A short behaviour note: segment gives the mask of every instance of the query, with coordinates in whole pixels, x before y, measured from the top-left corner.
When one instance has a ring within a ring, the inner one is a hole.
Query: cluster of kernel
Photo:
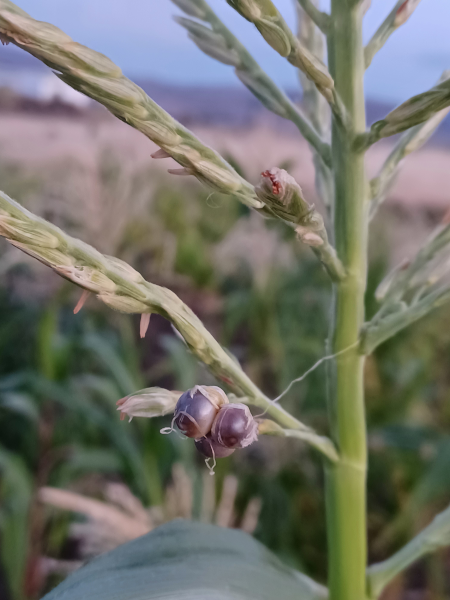
[[[176,405],[174,415],[174,421],[179,430],[186,436],[195,440],[195,445],[198,451],[208,458],[214,459],[227,457],[237,449],[248,446],[257,440],[258,425],[246,405],[239,403],[230,403],[226,395],[220,388],[213,386],[195,386],[194,388],[183,393]]]

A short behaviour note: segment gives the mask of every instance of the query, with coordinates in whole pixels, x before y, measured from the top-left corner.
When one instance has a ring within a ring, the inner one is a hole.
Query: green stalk
[[[334,118],[332,140],[335,192],[335,213],[334,217],[336,248],[347,272],[346,278],[336,285],[333,340],[335,353],[356,345],[364,320],[364,295],[366,286],[367,256],[367,214],[368,186],[365,174],[363,154],[355,149],[354,137],[365,131],[365,112],[363,80],[365,66],[362,39],[362,13],[360,6],[350,0],[332,0],[331,29],[328,36],[329,63],[336,90],[348,114],[345,127]],[[327,468],[326,493],[329,558],[329,578],[330,600],[361,600],[366,597],[366,479],[367,459],[363,380],[364,358],[356,348],[342,354],[336,361],[334,395],[330,400],[330,417],[333,429],[334,440],[338,448],[339,460]]]

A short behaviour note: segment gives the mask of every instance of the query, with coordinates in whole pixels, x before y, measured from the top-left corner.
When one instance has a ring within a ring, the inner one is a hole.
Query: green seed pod
[[[63,277],[90,291],[99,294],[114,294],[117,288],[116,284],[105,275],[96,269],[88,266],[75,266],[71,267],[67,266],[57,266],[53,267],[54,271]]]
[[[14,246],[30,256],[38,260],[48,266],[54,268],[56,264],[61,267],[74,267],[74,259],[71,257],[64,254],[58,250],[45,248],[41,248],[37,246],[33,246],[32,249],[28,246],[20,242],[9,239],[8,241]]]
[[[32,223],[19,219],[5,215],[0,215],[0,235],[17,242],[25,243],[30,243],[41,248],[55,249],[60,246],[60,240],[54,235],[47,231],[36,231],[36,229]]]
[[[284,57],[288,57],[291,52],[291,45],[288,37],[280,26],[268,20],[260,20],[254,23],[265,40],[277,53]]]
[[[148,305],[128,296],[117,294],[105,293],[101,293],[96,297],[112,309],[124,313],[132,314],[147,313],[148,311]]]

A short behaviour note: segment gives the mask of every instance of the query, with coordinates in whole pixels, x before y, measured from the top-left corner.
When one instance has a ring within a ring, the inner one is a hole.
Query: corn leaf
[[[98,600],[149,600],[154,599],[175,600],[274,600],[316,600],[327,597],[326,589],[302,574],[286,567],[258,542],[243,532],[200,523],[177,520],[163,526],[96,559],[70,576],[61,584],[46,596],[44,600],[79,600],[83,598],[94,598]]]

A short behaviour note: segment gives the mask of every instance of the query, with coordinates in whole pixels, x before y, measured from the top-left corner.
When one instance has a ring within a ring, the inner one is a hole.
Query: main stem
[[[365,174],[363,154],[354,150],[352,142],[354,136],[365,131],[365,109],[363,83],[364,61],[362,38],[362,16],[360,8],[353,0],[332,0],[331,27],[328,40],[329,66],[338,93],[348,114],[346,125],[333,122],[332,150],[335,188],[335,240],[337,251],[347,271],[346,279],[336,285],[334,297],[334,328],[333,335],[334,351],[339,352],[351,346],[356,348],[342,354],[336,361],[334,395],[330,400],[330,413],[334,439],[339,451],[340,460],[327,470],[326,485],[327,522],[329,555],[329,578],[330,600],[363,600],[366,596],[366,477],[367,459],[363,375],[364,359],[359,353],[356,344],[364,318],[364,296],[366,284],[367,256],[367,195],[368,187]]]

